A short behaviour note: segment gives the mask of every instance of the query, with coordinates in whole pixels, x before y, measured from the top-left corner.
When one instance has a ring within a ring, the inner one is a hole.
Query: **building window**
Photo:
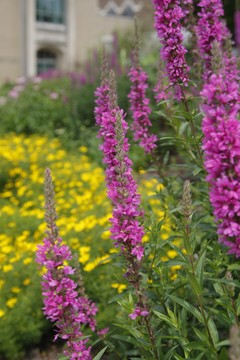
[[[65,22],[65,0],[36,0],[36,20],[40,22],[52,23],[57,24],[64,24]]]
[[[57,57],[55,53],[49,50],[41,49],[37,51],[37,74],[40,74],[46,72],[50,70],[53,70],[57,68]]]
[[[121,14],[122,16],[133,17],[134,17],[135,13],[132,7],[128,5],[128,6],[125,7],[127,8],[124,8]]]

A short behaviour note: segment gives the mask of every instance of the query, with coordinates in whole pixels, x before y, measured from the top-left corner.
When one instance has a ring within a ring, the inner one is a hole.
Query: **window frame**
[[[66,13],[67,5],[66,0],[36,0],[35,3],[36,4],[35,9],[35,18],[37,23],[51,24],[58,25],[65,25],[66,23]]]
[[[46,48],[41,48],[37,50],[36,55],[36,71],[38,75],[39,75],[46,72],[57,69],[58,60],[58,56],[56,52],[54,50]],[[43,57],[39,57],[40,53],[44,54],[43,55]],[[42,61],[41,67],[39,63],[41,62]],[[38,71],[41,69],[42,69],[42,71]]]

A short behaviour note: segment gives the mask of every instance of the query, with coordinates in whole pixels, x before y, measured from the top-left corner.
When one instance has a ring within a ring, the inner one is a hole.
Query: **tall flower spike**
[[[103,114],[104,121],[108,128],[102,149],[105,156],[104,161],[107,165],[106,173],[108,189],[108,197],[112,200],[114,209],[113,214],[111,231],[112,237],[115,241],[115,245],[121,249],[122,254],[126,257],[130,264],[133,262],[140,261],[143,256],[142,238],[144,233],[138,219],[142,216],[142,212],[139,208],[140,204],[140,196],[137,192],[137,186],[133,178],[131,169],[132,163],[128,156],[129,145],[126,133],[128,128],[123,111],[118,107],[115,86],[114,74],[111,71],[110,80],[111,89],[110,94],[111,111]]]
[[[191,189],[191,185],[189,180],[186,180],[184,183],[183,193],[182,202],[182,213],[184,216],[186,223],[189,223],[191,215],[192,215],[192,202]]]
[[[84,293],[80,291],[80,297],[78,294],[77,285],[71,278],[75,271],[71,266],[65,265],[65,262],[72,259],[72,255],[68,246],[63,244],[61,238],[59,238],[56,222],[57,216],[54,204],[54,189],[50,170],[46,168],[45,177],[45,216],[48,230],[46,231],[47,237],[44,239],[43,244],[38,246],[36,257],[36,261],[40,264],[46,267],[46,272],[43,276],[43,280],[42,285],[44,301],[44,306],[43,310],[46,317],[54,323],[57,329],[57,333],[54,339],[55,340],[59,337],[67,341],[64,350],[64,355],[68,356],[70,360],[92,360],[90,353],[91,348],[86,346],[88,340],[83,335],[81,327],[87,325],[94,331],[96,323],[94,317],[97,311],[95,304],[90,301]]]
[[[131,88],[128,97],[130,100],[130,109],[132,113],[133,117],[133,122],[131,127],[134,136],[134,140],[144,149],[146,153],[151,153],[156,146],[157,139],[156,135],[150,133],[149,129],[152,125],[150,118],[151,109],[149,105],[150,101],[146,95],[146,91],[148,87],[147,81],[148,77],[140,65],[139,58],[139,32],[138,23],[135,18],[135,44],[133,60],[133,65],[130,70],[128,75],[130,79],[131,83]]]
[[[171,95],[169,84],[168,77],[166,73],[164,63],[160,56],[159,60],[158,69],[157,79],[157,83],[153,90],[154,94],[155,101],[158,103],[164,100],[171,98],[172,93]]]
[[[218,225],[219,241],[230,248],[229,254],[234,254],[238,259],[240,256],[240,186],[239,182],[240,176],[240,123],[237,117],[240,105],[239,100],[239,91],[237,81],[227,81],[226,76],[226,71],[223,67],[219,73],[211,75],[206,82],[201,93],[204,102],[202,108],[204,115],[202,126],[204,136],[203,143],[203,147],[205,158],[205,167],[208,173],[207,180],[210,184],[210,200],[214,210],[214,215]]]
[[[96,105],[94,110],[96,123],[99,127],[98,138],[104,137],[105,131],[104,127],[102,123],[102,114],[105,112],[109,111],[109,105],[110,107],[109,98],[109,82],[107,72],[108,74],[108,67],[106,51],[104,47],[103,46],[102,61],[101,78],[101,82],[100,86],[96,89],[95,94],[96,99],[95,102]]]
[[[198,39],[198,46],[200,50],[200,54],[202,58],[205,62],[205,66],[204,79],[211,74],[211,69],[212,47],[214,40],[220,43],[221,48],[224,42],[229,35],[229,32],[224,21],[223,21],[222,17],[224,13],[222,2],[221,0],[201,0],[198,5],[202,9],[198,14],[199,18],[198,22],[196,26],[196,31]]]
[[[140,196],[137,192],[137,186],[132,174],[132,163],[128,156],[129,144],[126,134],[128,128],[123,111],[117,106],[117,99],[114,73],[110,72],[110,111],[103,114],[103,122],[106,129],[104,140],[102,148],[104,155],[104,162],[107,166],[106,171],[106,179],[108,190],[108,196],[111,200],[113,205],[113,215],[110,220],[111,224],[111,237],[114,241],[116,247],[119,248],[126,261],[127,271],[126,269],[125,277],[134,288],[137,298],[136,313],[131,314],[133,320],[137,316],[145,317],[148,315],[142,290],[141,288],[139,271],[141,266],[141,260],[144,255],[144,249],[142,244],[142,240],[144,233],[143,227],[138,220],[142,220],[143,213],[140,209]]]
[[[185,60],[185,55],[187,51],[183,45],[183,41],[182,28],[180,22],[184,15],[184,14],[180,6],[180,0],[152,0],[155,11],[155,28],[161,43],[162,43],[162,57],[166,64],[166,68],[170,81],[170,85],[174,86],[175,96],[180,101],[183,97],[183,93],[182,86],[188,86],[188,74],[189,68]]]

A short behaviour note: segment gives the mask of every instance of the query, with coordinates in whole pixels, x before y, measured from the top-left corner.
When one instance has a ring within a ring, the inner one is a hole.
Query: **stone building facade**
[[[14,79],[20,76],[30,77],[53,68],[65,70],[76,70],[78,64],[87,59],[88,51],[104,42],[111,41],[111,35],[113,31],[124,31],[133,25],[133,19],[136,14],[148,19],[149,10],[146,4],[152,3],[148,0],[0,0],[0,83],[10,79]]]

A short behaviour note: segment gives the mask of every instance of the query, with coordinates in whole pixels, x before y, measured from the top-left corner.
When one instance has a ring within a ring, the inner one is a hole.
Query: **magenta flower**
[[[95,112],[95,119],[96,123],[99,127],[99,130],[98,137],[103,137],[105,132],[104,128],[102,125],[102,114],[108,111],[109,109],[109,86],[107,82],[102,84],[96,89],[95,94],[96,99],[95,102],[96,104],[94,112]]]
[[[76,270],[71,267],[63,263],[72,259],[72,255],[68,246],[63,244],[61,239],[58,235],[58,231],[55,222],[57,218],[54,205],[54,193],[50,170],[47,168],[45,178],[45,194],[46,198],[45,205],[47,226],[48,226],[47,236],[44,240],[43,245],[39,245],[36,256],[36,261],[40,264],[46,267],[47,272],[43,275],[42,290],[43,288],[44,306],[43,311],[47,318],[56,324],[57,329],[57,333],[54,339],[55,340],[59,337],[67,341],[64,351],[64,355],[68,356],[72,359],[83,360],[92,360],[90,353],[91,348],[86,348],[87,339],[83,337],[81,327],[87,325],[94,331],[96,324],[95,317],[97,309],[94,303],[90,301],[87,297],[82,295],[84,293],[82,289],[78,290],[78,286],[71,277]]]
[[[129,314],[129,317],[133,320],[135,320],[138,316],[142,316],[144,317],[149,315],[149,312],[147,310],[143,310],[139,307],[138,306],[134,309],[133,313]]]
[[[123,255],[130,261],[140,261],[143,256],[144,252],[142,244],[142,238],[144,234],[143,228],[140,224],[138,219],[142,216],[142,212],[139,208],[140,202],[140,196],[137,192],[137,186],[133,178],[131,169],[132,163],[128,156],[129,145],[128,140],[125,136],[128,127],[124,117],[123,111],[116,107],[102,114],[102,125],[105,129],[105,133],[104,142],[101,148],[104,154],[104,162],[107,166],[106,173],[106,177],[108,188],[108,195],[113,204],[113,218],[109,220],[112,222],[111,232],[116,246],[119,247]]]
[[[104,127],[102,123],[102,114],[109,111],[110,107],[109,92],[109,82],[107,76],[107,61],[105,51],[104,51],[103,55],[102,74],[102,78],[100,86],[95,90],[95,103],[96,105],[94,110],[96,125],[100,126],[99,127],[98,137],[104,137],[105,133],[105,131]]]
[[[141,316],[147,316],[146,300],[141,287],[139,271],[141,266],[141,261],[144,255],[144,249],[142,243],[144,232],[143,226],[139,223],[143,216],[143,212],[140,209],[140,196],[137,192],[137,185],[132,174],[132,163],[128,156],[129,144],[126,134],[128,126],[124,118],[125,116],[122,110],[118,107],[116,99],[114,74],[111,72],[110,83],[110,91],[109,95],[110,101],[110,107],[108,111],[102,113],[101,126],[104,131],[103,144],[101,148],[104,154],[104,162],[106,165],[106,181],[108,189],[108,196],[111,200],[113,205],[113,215],[110,220],[111,224],[111,237],[114,241],[116,247],[119,248],[126,261],[127,270],[125,276],[135,290],[137,301],[137,306],[142,312]]]
[[[202,9],[198,14],[199,18],[198,23],[196,27],[196,31],[198,39],[198,45],[200,50],[200,54],[205,62],[206,72],[205,76],[208,76],[209,72],[211,69],[212,47],[214,41],[218,41],[221,47],[224,41],[229,37],[229,31],[227,28],[225,23],[222,18],[224,14],[223,6],[221,0],[201,0],[198,5]]]
[[[183,36],[181,30],[182,30],[180,22],[184,15],[184,14],[180,6],[180,0],[152,0],[155,10],[155,28],[162,44],[162,57],[166,62],[166,68],[170,81],[170,85],[174,85],[175,95],[177,99],[182,99],[183,93],[181,86],[188,86],[188,74],[189,68],[186,63],[185,58],[186,50],[183,45]]]
[[[133,115],[132,131],[133,131],[135,141],[139,141],[140,146],[144,149],[146,153],[151,153],[156,146],[157,136],[149,133],[149,129],[152,125],[149,116],[151,112],[151,109],[149,105],[150,101],[146,96],[146,91],[148,87],[147,80],[147,75],[140,66],[133,66],[128,74],[132,84],[131,86],[131,90],[128,96],[130,100],[130,109]]]
[[[218,227],[219,241],[230,248],[229,254],[235,254],[236,257],[240,258],[240,185],[239,181],[240,177],[240,123],[237,116],[240,107],[238,85],[236,81],[228,82],[224,76],[224,70],[219,74],[214,74],[210,76],[201,93],[204,101],[202,108],[204,115],[202,127],[204,135],[203,148],[205,155],[205,167],[208,174],[207,179],[210,184],[210,200],[214,210],[214,214]]]

